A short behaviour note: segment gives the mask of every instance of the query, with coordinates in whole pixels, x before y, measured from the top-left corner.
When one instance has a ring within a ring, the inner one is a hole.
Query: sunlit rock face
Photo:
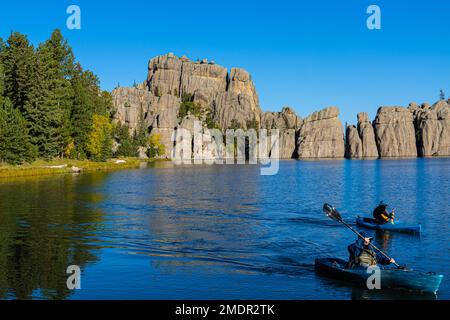
[[[431,107],[424,105],[417,112],[416,120],[418,135],[418,147],[419,155],[427,157],[432,156],[450,156],[450,100],[448,101],[441,100]]]
[[[414,119],[413,112],[406,108],[396,106],[394,107],[380,107],[374,122],[375,136],[380,157],[417,157],[416,134],[414,124]]]
[[[358,122],[356,127],[352,125],[347,127],[346,132],[346,152],[345,157],[351,159],[379,158],[378,150],[376,144],[374,129],[370,121],[367,113],[362,112],[357,115]]]
[[[313,113],[303,120],[289,107],[285,107],[279,112],[262,112],[255,85],[249,72],[240,68],[227,69],[207,60],[192,61],[186,57],[178,57],[171,53],[152,58],[148,65],[147,77],[143,84],[139,84],[132,88],[118,87],[112,93],[115,110],[114,121],[127,125],[132,135],[142,120],[150,134],[158,134],[165,147],[165,157],[170,159],[174,145],[173,138],[173,130],[187,124],[192,117],[188,114],[186,119],[180,117],[180,107],[184,101],[192,102],[208,115],[218,128],[224,132],[228,128],[252,129],[267,129],[269,136],[272,129],[279,129],[279,157],[304,159],[317,158],[339,158],[346,157],[352,159],[429,156],[450,156],[450,102],[442,100],[432,105],[411,103],[408,108],[396,106],[379,108],[374,121],[370,122],[367,113],[362,112],[357,115],[357,125],[347,127],[345,140],[338,107],[330,107]],[[199,117],[204,129],[206,125],[206,117]],[[268,138],[269,154],[273,144]]]
[[[344,136],[342,124],[338,118],[339,114],[339,109],[336,107],[330,107],[317,112],[315,112],[306,118],[305,118],[298,135],[297,145],[298,159],[313,158],[343,158],[345,153]]]

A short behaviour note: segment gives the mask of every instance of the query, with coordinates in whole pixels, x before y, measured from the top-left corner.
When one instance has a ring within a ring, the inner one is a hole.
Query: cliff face
[[[149,63],[146,85],[151,95],[158,97],[169,95],[180,104],[182,96],[187,95],[192,96],[193,102],[211,111],[214,119],[222,129],[228,128],[233,120],[238,122],[245,130],[249,121],[255,120],[259,122],[261,111],[255,87],[248,72],[238,68],[232,68],[229,75],[226,68],[207,61],[193,62],[185,57],[179,58],[172,54],[168,54],[152,59]]]
[[[240,124],[243,129],[247,129],[247,121],[256,121],[260,124],[261,111],[256,90],[250,75],[248,72],[242,69],[231,68],[230,79],[228,83],[228,90],[219,94],[217,101],[214,101],[213,111],[214,113],[214,119],[219,123],[220,127],[224,130],[229,127],[234,119]]]
[[[375,134],[380,157],[417,157],[416,137],[413,113],[408,109],[400,107],[381,107],[378,111],[374,124]]]
[[[268,135],[271,129],[279,129],[279,157],[282,159],[290,159],[297,156],[297,145],[296,136],[298,131],[302,125],[303,121],[290,107],[284,107],[281,112],[266,112],[261,114],[261,123],[260,125],[262,129],[268,129]]]
[[[316,112],[304,119],[303,124],[299,132],[299,135],[297,143],[298,149],[298,159],[311,158],[344,158],[344,137],[342,125],[338,118],[339,113],[339,109],[335,107],[331,107],[326,109]]]
[[[375,135],[373,126],[369,120],[368,114],[364,112],[358,114],[358,132],[361,139],[362,145],[362,158],[371,158],[378,157],[379,155],[376,143]]]
[[[135,131],[138,125],[139,117],[143,115],[150,132],[159,134],[166,151],[165,157],[170,158],[173,146],[172,133],[175,128],[184,126],[185,120],[179,117],[180,106],[185,96],[204,110],[207,110],[222,131],[236,125],[244,130],[255,126],[267,127],[261,124],[271,121],[271,125],[266,129],[280,129],[280,158],[292,158],[296,148],[296,133],[302,121],[291,108],[284,108],[280,113],[266,113],[263,120],[258,97],[255,86],[248,71],[238,68],[232,68],[229,73],[226,68],[205,60],[194,62],[185,57],[179,58],[170,53],[165,55],[156,57],[150,60],[148,67],[148,74],[145,83],[135,88],[117,88],[112,93],[116,110],[115,120],[129,126],[131,134]]]
[[[374,129],[372,125],[369,120],[368,114],[364,112],[360,112],[357,117],[358,121],[357,127],[353,126],[348,126],[346,133],[346,158],[353,159],[378,158],[379,154],[376,144]]]
[[[242,129],[255,128],[267,129],[269,136],[272,129],[279,129],[279,157],[285,159],[297,157],[302,158],[331,158],[344,156],[344,142],[341,123],[338,119],[339,110],[334,107],[314,113],[304,121],[289,107],[283,108],[281,112],[261,112],[258,96],[250,74],[242,69],[234,68],[228,73],[227,69],[208,61],[193,62],[185,57],[178,58],[173,53],[153,58],[149,63],[147,79],[144,84],[135,88],[117,88],[112,92],[116,109],[116,121],[127,124],[132,132],[136,130],[139,120],[143,116],[151,134],[156,133],[161,136],[161,142],[165,145],[166,157],[170,158],[173,148],[172,135],[174,128],[186,126],[187,120],[179,118],[180,105],[185,97],[190,97],[191,101],[207,111],[223,131],[236,125]],[[272,145],[269,138],[268,144]]]
[[[450,100],[446,102],[442,100],[437,103],[430,108],[429,106],[425,105],[417,112],[416,122],[419,135],[418,143],[419,155],[428,157],[429,156],[450,156]]]
[[[358,159],[363,158],[363,145],[358,131],[356,127],[352,125],[348,125],[346,129],[346,138],[345,153],[345,157],[349,159]]]
[[[230,127],[246,129],[267,129],[269,136],[272,129],[279,129],[279,157],[284,159],[291,158],[307,159],[312,158],[346,158],[357,159],[384,157],[450,156],[450,101],[441,101],[432,106],[411,104],[408,108],[398,107],[380,107],[372,124],[367,113],[358,113],[357,125],[346,127],[346,140],[344,141],[343,127],[339,119],[339,108],[332,107],[315,112],[303,120],[289,107],[283,108],[281,112],[262,112],[255,86],[249,73],[239,68],[227,69],[206,60],[194,62],[185,57],[180,58],[170,53],[150,59],[146,81],[135,88],[117,88],[112,93],[114,105],[116,109],[115,121],[126,124],[133,134],[142,118],[151,134],[159,134],[165,147],[165,157],[170,158],[174,144],[172,137],[174,129],[192,126],[194,117],[190,115],[180,119],[180,106],[186,99],[194,103],[207,113],[223,132]],[[206,145],[207,152],[213,159],[215,151]],[[209,131],[203,128],[203,132],[208,139]],[[269,151],[272,144],[269,138]],[[204,123],[207,118],[200,118]]]
[[[351,159],[377,157],[388,158],[388,157],[445,156],[450,156],[450,102],[442,100],[431,106],[426,103],[420,106],[412,102],[407,108],[399,107],[383,107],[379,109],[373,127],[369,122],[367,114],[363,113],[358,114],[358,127],[348,126],[346,133],[346,157]]]

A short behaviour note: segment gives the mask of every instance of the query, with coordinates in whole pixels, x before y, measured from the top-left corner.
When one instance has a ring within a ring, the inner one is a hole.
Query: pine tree
[[[0,106],[3,102],[4,90],[4,79],[5,77],[4,70],[1,58],[2,50],[2,41],[0,37]]]
[[[142,107],[141,106],[138,117],[138,121],[136,131],[134,137],[135,142],[136,146],[140,147],[144,147],[148,145],[148,129]]]
[[[95,108],[95,101],[93,97],[95,94],[95,87],[97,84],[97,80],[93,74],[89,72],[83,72],[81,67],[78,63],[75,69],[76,71],[72,83],[74,95],[71,115],[72,136],[74,140],[75,147],[77,150],[78,158],[85,158],[85,148],[90,129],[92,125],[92,118]]]
[[[3,96],[4,90],[4,81],[5,79],[3,63],[3,54],[5,49],[5,45],[2,38],[0,36],[0,97]]]
[[[86,154],[86,145],[88,137],[92,124],[92,116],[95,114],[109,117],[112,107],[112,99],[110,95],[101,91],[98,78],[91,71],[83,71],[81,65],[77,64],[75,68],[74,76],[72,80],[73,94],[73,102],[71,116],[72,135],[76,150],[77,150],[78,158],[84,158]]]
[[[4,95],[10,99],[13,105],[23,111],[26,104],[27,104],[33,83],[33,75],[35,63],[35,59],[34,48],[29,42],[26,36],[16,32],[15,32],[10,35],[6,44],[2,50],[1,58],[5,75],[4,78]]]
[[[137,155],[137,147],[135,142],[133,138],[131,137],[128,126],[124,124],[118,124],[115,128],[115,133],[114,135],[120,144],[115,155],[116,156],[120,157],[121,156],[129,157],[133,157]]]
[[[71,49],[63,38],[59,30],[55,30],[52,34],[50,39],[38,47],[36,54],[36,68],[32,78],[33,84],[28,102],[25,106],[25,116],[29,124],[33,142],[38,148],[40,156],[44,158],[52,158],[58,156],[62,156],[67,146],[70,142],[70,117],[73,92],[71,84],[71,78],[73,77],[74,57]]]
[[[39,45],[36,50],[28,41],[27,37],[19,33],[12,33],[6,44],[0,38],[0,107],[6,98],[10,98],[13,109],[22,114],[22,119],[15,113],[3,111],[3,126],[6,122],[6,115],[17,123],[13,128],[21,127],[26,121],[27,127],[22,131],[27,133],[39,156],[43,158],[50,158],[67,156],[81,158],[93,155],[89,148],[93,146],[89,139],[92,132],[94,115],[101,116],[101,123],[104,128],[112,127],[111,121],[113,108],[112,97],[110,93],[101,90],[98,79],[91,71],[84,71],[79,64],[75,64],[75,60],[72,50],[58,29],[51,34],[50,39]],[[95,158],[107,158],[111,153],[109,140],[101,142],[100,157],[96,153]],[[3,127],[2,134],[10,129]]]
[[[20,164],[26,161],[32,161],[36,155],[35,147],[31,143],[30,138],[25,120],[18,109],[14,108],[10,100],[7,97],[0,105],[0,162],[6,162],[12,164]]]

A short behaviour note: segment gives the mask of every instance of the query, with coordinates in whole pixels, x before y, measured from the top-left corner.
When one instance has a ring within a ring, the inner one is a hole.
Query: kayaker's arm
[[[388,258],[378,253],[377,252],[376,260],[377,258],[377,263],[383,265],[388,265],[392,263],[396,263],[395,259],[391,258]]]

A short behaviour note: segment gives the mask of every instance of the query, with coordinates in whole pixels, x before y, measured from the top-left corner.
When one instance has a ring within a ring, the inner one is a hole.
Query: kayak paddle
[[[337,221],[343,224],[351,230],[360,238],[364,240],[364,238],[360,233],[347,223],[345,222],[340,214],[334,207],[329,204],[325,203],[323,207],[323,210],[327,216],[331,218],[332,220]],[[391,257],[390,257],[371,242],[368,243],[373,247],[373,248],[379,252],[385,257],[391,261]],[[399,268],[403,268],[396,262],[393,263]]]

